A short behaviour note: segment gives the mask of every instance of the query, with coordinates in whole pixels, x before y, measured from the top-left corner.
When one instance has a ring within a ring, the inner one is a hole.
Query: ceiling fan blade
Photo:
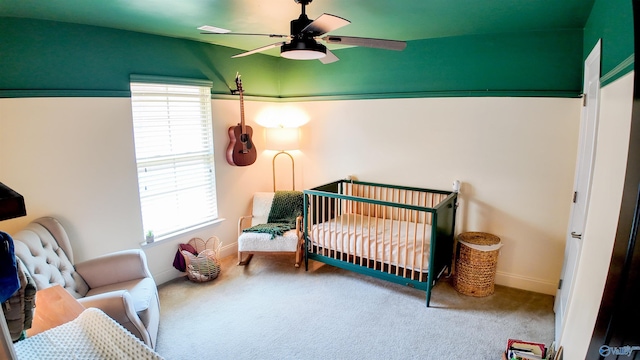
[[[322,40],[329,44],[337,44],[358,46],[383,49],[400,51],[406,49],[406,42],[402,41],[382,39],[370,38],[354,37],[334,35],[329,35],[322,38]]]
[[[218,34],[229,33],[232,31],[230,30],[221,28],[213,26],[208,25],[204,25],[197,28],[199,30],[204,31],[207,33],[214,33]]]
[[[278,42],[276,43],[275,43],[258,48],[242,53],[232,56],[232,58],[237,58],[247,56],[256,53],[268,50],[282,45],[286,43],[284,42]]]
[[[321,58],[318,60],[324,64],[327,64],[335,62],[339,60],[339,58],[329,50],[327,48],[326,52],[326,56],[322,58]]]
[[[223,33],[202,32],[201,33],[201,34],[210,35],[229,35],[260,36],[264,36],[274,38],[290,38],[290,35],[278,34],[272,34],[252,33],[237,33],[235,32]]]
[[[350,24],[350,21],[340,17],[330,14],[324,13],[304,28],[302,29],[301,33],[309,33],[313,36],[318,36],[337,29]]]
[[[289,38],[291,35],[275,34],[251,33],[241,33],[233,32],[230,30],[216,27],[207,25],[202,26],[196,29],[203,31],[201,34],[229,35],[240,35],[261,36],[265,36],[275,38]]]

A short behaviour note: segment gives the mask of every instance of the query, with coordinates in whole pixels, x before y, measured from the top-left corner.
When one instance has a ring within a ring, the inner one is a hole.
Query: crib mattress
[[[343,214],[329,221],[312,226],[309,235],[312,244],[321,248],[328,249],[374,261],[415,271],[428,272],[428,266],[430,247],[431,226],[427,224],[363,216],[359,214]]]

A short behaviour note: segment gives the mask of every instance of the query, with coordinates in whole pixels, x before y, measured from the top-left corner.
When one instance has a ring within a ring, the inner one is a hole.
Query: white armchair
[[[100,309],[135,335],[151,348],[155,348],[159,324],[160,308],[157,287],[147,266],[146,257],[143,251],[139,249],[126,250],[106,255],[80,263],[74,263],[73,253],[67,233],[59,221],[51,217],[44,217],[35,220],[13,236],[16,256],[20,258],[35,281],[37,289],[43,289],[58,283],[87,308],[92,307]]]
[[[301,262],[303,241],[302,226],[302,216],[297,216],[295,229],[291,229],[280,236],[275,236],[273,239],[270,234],[265,233],[247,232],[242,231],[249,227],[267,223],[275,194],[274,192],[258,192],[254,194],[252,208],[252,215],[240,217],[238,224],[238,265],[247,265],[251,259],[254,253],[264,252],[279,253],[295,253],[295,267],[299,267]]]

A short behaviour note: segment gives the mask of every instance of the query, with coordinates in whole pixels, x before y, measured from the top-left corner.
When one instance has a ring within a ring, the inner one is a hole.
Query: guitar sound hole
[[[248,134],[241,134],[240,137],[240,141],[244,143],[246,143],[248,140]]]

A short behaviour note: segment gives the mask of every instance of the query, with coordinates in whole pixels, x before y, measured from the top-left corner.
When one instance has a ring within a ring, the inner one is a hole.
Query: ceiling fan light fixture
[[[299,60],[313,60],[322,58],[326,56],[326,52],[327,50],[325,46],[311,39],[305,40],[299,40],[295,39],[290,43],[281,45],[281,56],[288,59]]]

